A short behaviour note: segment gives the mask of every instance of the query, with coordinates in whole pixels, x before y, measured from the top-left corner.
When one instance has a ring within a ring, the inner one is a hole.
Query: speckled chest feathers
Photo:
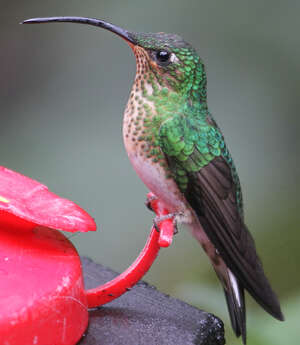
[[[200,68],[196,70],[192,69],[195,65],[193,59],[188,50],[181,52],[181,57],[187,54],[188,62],[187,66],[183,66],[178,69],[174,66],[172,70],[160,68],[149,56],[151,53],[142,47],[137,46],[133,47],[136,58],[137,67],[135,80],[131,91],[129,100],[125,111],[123,128],[125,145],[129,149],[131,153],[135,153],[156,163],[165,168],[166,177],[171,177],[163,154],[160,147],[159,132],[162,124],[170,119],[183,114],[188,115],[188,113],[202,109],[201,118],[205,121],[206,113],[206,79],[204,73]],[[201,86],[205,88],[202,100],[204,106],[200,107],[200,94],[198,93]],[[197,102],[193,101],[193,93],[197,92]],[[193,109],[193,103],[197,106]],[[190,71],[190,75],[187,79],[187,77]],[[202,82],[196,82],[197,79]]]
[[[163,85],[163,76],[157,72],[154,66],[152,66],[147,53],[143,48],[135,47],[134,52],[136,57],[137,67],[136,75],[124,116],[124,125],[123,129],[125,145],[129,154],[139,156],[143,159],[163,167],[167,178],[171,177],[163,154],[160,148],[158,135],[161,124],[169,118],[173,116],[174,112],[177,112],[179,107],[179,96],[175,93],[171,93],[169,89]]]
[[[191,47],[173,48],[171,57],[172,63],[167,66],[159,65],[155,59],[155,51],[134,45],[133,50],[136,57],[137,69],[136,75],[124,116],[123,131],[125,146],[130,160],[139,176],[151,191],[159,195],[164,199],[168,198],[168,205],[174,198],[174,192],[177,198],[187,187],[188,179],[187,175],[188,171],[196,171],[221,153],[223,138],[221,134],[210,121],[210,116],[207,109],[206,96],[206,77],[203,65],[199,58]],[[179,163],[177,167],[170,167],[165,157],[166,152],[171,155],[175,156]],[[196,164],[191,157],[197,146],[201,157]]]
[[[166,179],[174,178],[182,192],[187,185],[186,167],[196,171],[221,153],[220,140],[223,141],[221,133],[209,121],[210,117],[207,109],[206,96],[206,77],[203,65],[193,48],[189,47],[172,50],[172,64],[165,65],[159,65],[155,58],[155,51],[134,45],[133,50],[136,57],[137,70],[136,75],[124,116],[123,132],[125,145],[130,159],[137,172],[146,185],[150,187],[143,175],[143,171],[151,166],[153,171],[162,175],[161,178]],[[181,169],[178,165],[175,175],[173,168],[172,173],[162,150],[164,145],[165,152],[169,150],[171,155],[177,155],[179,160],[184,161],[185,169]],[[197,165],[193,164],[192,160],[188,159],[198,144],[201,155],[201,160],[197,160]],[[169,137],[167,141],[161,138],[165,136]],[[168,140],[172,144],[168,148]],[[180,131],[184,131],[181,136]],[[181,140],[184,135],[185,140]],[[158,165],[163,169],[158,169]]]

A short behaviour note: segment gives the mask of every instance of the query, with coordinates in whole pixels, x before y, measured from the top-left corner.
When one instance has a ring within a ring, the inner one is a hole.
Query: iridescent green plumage
[[[170,166],[172,174],[183,194],[187,190],[188,172],[196,172],[205,166],[216,157],[220,156],[224,158],[231,168],[235,183],[239,212],[243,215],[243,207],[241,190],[238,176],[232,159],[228,151],[221,133],[208,111],[206,95],[206,75],[203,63],[192,46],[186,42],[178,35],[159,33],[133,33],[131,35],[138,45],[151,52],[164,49],[176,55],[177,61],[162,67],[163,73],[152,67],[151,73],[145,82],[151,84],[153,92],[148,95],[144,81],[141,86],[143,91],[141,102],[148,101],[152,102],[155,114],[152,118],[144,118],[145,135],[140,136],[138,140],[145,140],[152,143],[154,147],[160,147],[162,151],[172,162]]]

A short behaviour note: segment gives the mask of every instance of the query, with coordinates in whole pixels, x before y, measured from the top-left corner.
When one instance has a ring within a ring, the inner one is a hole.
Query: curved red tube
[[[87,303],[89,308],[97,307],[107,303],[117,298],[132,288],[146,273],[154,262],[161,247],[168,247],[172,242],[174,230],[174,224],[173,217],[160,222],[158,225],[159,231],[153,226],[149,237],[143,249],[138,257],[130,267],[114,279],[96,288],[92,289],[86,291]],[[160,200],[156,199],[152,193],[147,194],[149,205],[158,217],[169,214],[168,210],[165,207]]]

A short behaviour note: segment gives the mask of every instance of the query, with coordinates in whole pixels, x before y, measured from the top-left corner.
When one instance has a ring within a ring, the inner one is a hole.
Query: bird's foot
[[[145,203],[146,207],[150,210],[156,213],[156,217],[154,218],[153,223],[154,227],[158,233],[159,231],[160,233],[160,223],[171,218],[174,231],[174,235],[178,233],[177,222],[177,220],[180,220],[183,215],[184,214],[180,212],[172,213],[168,213],[167,207],[164,207],[159,199],[151,192],[147,194],[147,199]],[[159,217],[157,214],[160,214]]]
[[[152,201],[159,199],[153,194],[152,195],[147,197],[147,199],[145,203],[146,206],[150,211],[155,212],[152,207]]]
[[[157,232],[161,231],[160,230],[159,225],[162,221],[169,219],[172,219],[174,230],[174,234],[175,236],[178,232],[178,228],[177,225],[176,216],[178,216],[178,214],[176,213],[169,213],[169,214],[161,216],[156,216],[153,221],[154,226]]]

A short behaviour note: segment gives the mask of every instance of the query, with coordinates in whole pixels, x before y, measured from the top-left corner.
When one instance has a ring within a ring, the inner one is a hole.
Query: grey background
[[[131,167],[123,147],[121,131],[122,115],[135,73],[135,62],[130,48],[120,39],[101,29],[72,24],[49,24],[30,26],[17,25],[24,19],[37,16],[74,15],[96,17],[107,20],[133,31],[161,31],[178,33],[195,46],[207,66],[209,107],[223,131],[237,166],[243,187],[247,223],[255,237],[258,249],[269,277],[281,299],[287,322],[281,324],[270,317],[248,299],[249,344],[281,344],[288,338],[290,343],[300,335],[296,326],[300,300],[298,259],[299,261],[299,126],[300,88],[299,1],[219,1],[215,0],[121,1],[64,1],[60,0],[44,1],[1,1],[0,16],[0,102],[1,116],[0,139],[0,164],[43,182],[54,192],[76,202],[94,217],[98,225],[97,233],[79,234],[71,238],[81,255],[86,255],[118,271],[124,270],[134,259],[143,246],[149,231],[153,216],[143,205],[147,191]],[[182,227],[170,249],[162,250],[158,260],[145,279],[165,292],[219,315],[229,326],[229,320],[222,292],[209,263],[196,241]],[[228,343],[237,345],[231,331],[227,328]]]

